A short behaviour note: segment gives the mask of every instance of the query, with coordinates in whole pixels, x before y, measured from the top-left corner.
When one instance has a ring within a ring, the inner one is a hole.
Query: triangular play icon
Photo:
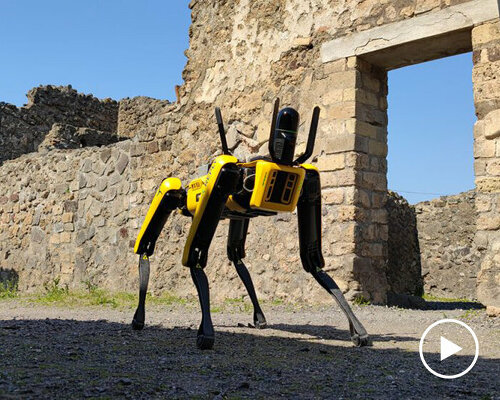
[[[450,356],[455,354],[461,350],[462,350],[462,348],[449,340],[441,336],[440,341],[441,339],[440,346],[440,361],[442,361]]]

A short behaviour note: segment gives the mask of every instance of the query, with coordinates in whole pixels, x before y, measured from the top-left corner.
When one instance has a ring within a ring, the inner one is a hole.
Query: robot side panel
[[[250,202],[252,208],[269,211],[292,212],[296,207],[300,194],[305,174],[305,169],[283,165],[266,161],[258,161],[256,167],[254,188]]]

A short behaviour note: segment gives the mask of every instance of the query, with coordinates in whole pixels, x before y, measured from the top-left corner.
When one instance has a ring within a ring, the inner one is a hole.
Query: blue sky
[[[116,99],[140,95],[175,100],[174,85],[182,83],[181,73],[186,61],[184,53],[188,46],[188,31],[190,16],[187,0],[166,1],[162,0],[89,0],[85,1],[51,0],[0,0],[0,100],[20,106],[26,102],[25,93],[31,88],[40,84],[71,85],[80,92],[91,93],[100,98],[109,97]],[[437,197],[441,194],[453,194],[473,188],[472,128],[475,120],[473,102],[471,76],[472,63],[470,53],[396,70],[389,72],[389,135],[388,180],[389,188],[398,191],[413,203]]]

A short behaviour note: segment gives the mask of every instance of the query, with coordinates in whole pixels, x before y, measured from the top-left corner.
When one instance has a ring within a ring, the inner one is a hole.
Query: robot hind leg
[[[140,280],[139,299],[139,303],[133,318],[132,325],[133,329],[140,330],[144,328],[145,314],[145,303],[148,285],[150,269],[149,257],[153,254],[156,242],[169,216],[173,210],[182,206],[185,201],[185,192],[181,187],[181,183],[179,179],[175,178],[168,178],[163,181],[157,191],[154,197],[142,226],[134,247],[134,252],[139,255],[139,276]]]
[[[370,339],[364,327],[354,314],[343,294],[335,282],[323,269],[325,264],[321,249],[321,191],[319,173],[313,168],[307,169],[302,194],[299,200],[297,209],[298,213],[299,243],[300,241],[300,254],[304,269],[312,275],[322,287],[330,293],[346,316],[348,320],[350,329],[351,339],[356,346],[365,346],[370,344]]]
[[[255,327],[261,329],[266,328],[267,324],[264,314],[260,306],[250,274],[246,266],[241,259],[245,257],[245,244],[249,223],[249,219],[248,218],[241,220],[231,219],[229,229],[227,248],[228,259],[233,262],[239,277],[243,282],[253,305],[254,310],[253,321]]]
[[[209,288],[208,280],[204,271],[207,261],[208,250],[223,212],[229,194],[233,192],[239,178],[239,171],[235,163],[227,163],[218,169],[214,169],[213,175],[207,185],[207,189],[200,201],[192,222],[183,256],[183,264],[190,268],[192,278],[198,293],[202,314],[202,320],[197,333],[197,347],[203,350],[212,348],[214,343],[214,331],[210,311]]]

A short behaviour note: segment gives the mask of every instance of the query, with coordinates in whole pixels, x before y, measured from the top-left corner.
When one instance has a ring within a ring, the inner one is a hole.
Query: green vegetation
[[[457,318],[462,319],[469,320],[477,316],[482,314],[485,311],[482,309],[476,309],[472,310],[467,310]]]
[[[17,283],[10,281],[4,282],[0,282],[0,300],[16,298],[24,302],[67,307],[76,306],[106,306],[114,308],[136,308],[138,300],[138,295],[134,293],[122,292],[111,292],[99,287],[90,280],[83,281],[85,289],[77,290],[70,290],[68,285],[62,285],[59,277],[58,277],[43,285],[43,291],[34,294],[18,292]],[[189,304],[188,300],[173,295],[167,292],[163,292],[160,296],[154,296],[148,293],[147,298],[148,305],[155,305],[170,306],[178,304],[182,305]]]
[[[434,296],[433,295],[424,293],[422,296],[423,299],[427,301],[444,302],[461,302],[476,303],[478,302],[465,298],[450,298]]]
[[[352,300],[354,305],[362,306],[366,306],[371,304],[370,300],[369,300],[365,298],[361,295]]]
[[[8,280],[4,282],[0,282],[0,299],[4,299],[15,298],[18,296],[18,288],[17,281],[12,280]]]

